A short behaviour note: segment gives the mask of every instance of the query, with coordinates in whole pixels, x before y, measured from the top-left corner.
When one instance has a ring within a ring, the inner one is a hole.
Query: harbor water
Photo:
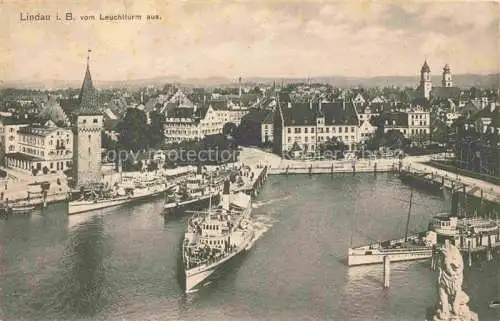
[[[229,264],[208,284],[195,293],[184,295],[179,280],[179,250],[186,222],[183,216],[162,217],[163,200],[159,199],[146,203],[75,215],[68,217],[66,205],[54,205],[29,217],[16,217],[0,220],[0,321],[36,320],[46,321],[65,320],[141,320],[371,320],[424,321],[427,309],[435,305],[437,272],[430,270],[430,261],[392,263],[390,288],[383,289],[383,271],[381,265],[354,267],[346,267],[347,247],[402,236],[405,230],[410,190],[391,174],[354,174],[270,176],[254,203],[254,218],[259,237],[250,250]],[[472,267],[465,269],[464,289],[471,297],[470,308],[479,313],[479,320],[500,320],[499,312],[487,307],[490,301],[500,299],[499,256],[491,262],[475,260]],[[431,216],[450,209],[450,200],[423,192],[414,191],[410,230],[424,231]]]

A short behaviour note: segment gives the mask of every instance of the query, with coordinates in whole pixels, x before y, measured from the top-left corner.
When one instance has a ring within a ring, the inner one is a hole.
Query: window
[[[311,128],[311,133],[314,133],[314,128]]]
[[[53,163],[51,161],[50,165],[50,169],[53,169]]]
[[[96,118],[94,118],[93,121],[93,123],[98,123],[98,119]]]
[[[306,133],[307,135],[308,131],[308,128],[306,128],[308,127],[304,128],[304,133]]]
[[[327,127],[325,129],[327,134],[328,132],[329,134],[329,127]]]
[[[355,128],[353,127],[351,127],[351,133],[354,133],[355,132]]]
[[[287,132],[290,133],[291,133],[291,128],[287,128]]]
[[[91,135],[88,135],[89,141],[91,140]]]
[[[339,127],[339,133],[342,133],[342,127]]]
[[[83,124],[86,124],[86,119],[83,119]]]

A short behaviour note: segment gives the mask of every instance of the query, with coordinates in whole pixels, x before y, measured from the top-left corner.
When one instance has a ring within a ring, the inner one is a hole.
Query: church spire
[[[91,115],[96,114],[100,114],[98,107],[97,100],[97,93],[94,87],[91,76],[90,71],[90,57],[91,49],[88,50],[86,71],[79,97],[80,106],[79,107],[78,113],[82,115],[89,114]]]

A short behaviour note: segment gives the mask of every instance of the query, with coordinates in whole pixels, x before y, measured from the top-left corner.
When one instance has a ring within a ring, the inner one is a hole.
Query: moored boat
[[[136,182],[135,187],[127,187],[124,189],[118,188],[125,191],[117,191],[113,193],[106,193],[106,197],[100,197],[100,195],[95,194],[90,197],[74,201],[68,202],[68,215],[70,215],[107,208],[118,206],[125,204],[144,200],[156,197],[162,195],[166,192],[174,188],[173,184],[168,185],[164,183],[156,181],[151,181],[147,182]]]
[[[389,256],[391,261],[408,261],[432,258],[436,248],[444,245],[446,240],[457,247],[461,252],[477,252],[500,247],[500,224],[495,220],[482,217],[457,217],[458,199],[457,194],[454,194],[452,202],[452,214],[442,213],[435,215],[429,223],[427,231],[417,235],[407,236],[403,239],[386,241],[373,245],[364,246],[348,249],[348,266],[383,263],[384,256]]]
[[[254,232],[250,221],[250,217],[252,208],[250,196],[241,192],[231,195],[229,191],[229,182],[225,182],[221,205],[216,208],[210,208],[204,212],[199,212],[189,219],[187,230],[182,245],[182,254],[184,270],[185,292],[190,293],[198,287],[221,266],[249,248],[254,237]]]
[[[35,207],[36,206],[30,205],[13,205],[9,207],[9,214],[18,215],[25,215],[30,214],[34,211]]]
[[[384,257],[389,256],[391,262],[396,262],[418,260],[431,258],[433,253],[432,246],[422,242],[422,238],[417,235],[409,236],[405,243],[405,239],[391,240],[371,245],[357,247],[348,249],[348,265],[350,266],[374,264],[379,264],[383,263]]]
[[[395,262],[419,260],[431,258],[433,253],[433,249],[432,245],[426,237],[425,233],[418,235],[409,235],[408,231],[410,219],[413,196],[413,189],[410,195],[410,199],[406,226],[405,237],[401,239],[391,240],[380,242],[374,244],[366,245],[348,249],[348,266],[364,265],[371,264],[382,264],[385,256],[389,257],[390,261]]]
[[[167,211],[201,210],[209,206],[210,201],[214,203],[219,202],[221,189],[222,185],[222,181],[209,181],[199,174],[188,177],[183,183],[182,182],[175,193],[166,197],[164,208]]]

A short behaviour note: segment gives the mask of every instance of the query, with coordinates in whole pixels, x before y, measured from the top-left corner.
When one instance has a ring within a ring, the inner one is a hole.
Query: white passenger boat
[[[386,241],[375,244],[357,247],[348,249],[348,266],[383,263],[384,257],[389,255],[390,261],[394,262],[401,261],[407,261],[431,258],[437,247],[444,245],[446,240],[453,244],[462,252],[472,252],[485,251],[500,247],[500,226],[496,220],[479,217],[458,217],[456,212],[451,214],[441,213],[434,216],[428,226],[428,230],[418,235],[407,236],[403,239]],[[452,208],[458,208],[458,197],[454,197]],[[406,234],[408,233],[409,211]]]
[[[187,230],[183,241],[182,252],[184,270],[185,290],[188,294],[198,287],[222,265],[248,249],[255,235],[250,222],[250,217],[252,208],[250,196],[241,192],[231,195],[229,191],[229,181],[224,184],[221,206],[214,208],[209,207],[208,211],[199,212],[189,219]]]
[[[208,207],[210,201],[214,203],[219,202],[222,185],[222,181],[210,182],[200,174],[188,177],[179,187],[176,193],[167,196],[164,207],[165,211],[179,210],[177,211],[196,210],[200,210]]]
[[[409,235],[408,230],[411,212],[411,208],[413,196],[413,190],[410,195],[410,200],[406,226],[405,237],[401,239],[391,240],[385,241],[363,246],[348,249],[348,266],[364,265],[371,264],[382,264],[385,256],[388,256],[391,262],[408,261],[426,259],[431,258],[433,253],[433,248],[431,243],[426,239],[425,234],[421,235]]]
[[[107,208],[118,206],[125,204],[150,199],[162,195],[167,191],[173,189],[174,185],[168,185],[164,183],[151,181],[147,182],[136,182],[135,188],[125,188],[125,195],[120,195],[121,193],[116,193],[112,196],[108,197],[100,198],[95,197],[91,199],[85,199],[68,202],[68,215],[70,215]]]

